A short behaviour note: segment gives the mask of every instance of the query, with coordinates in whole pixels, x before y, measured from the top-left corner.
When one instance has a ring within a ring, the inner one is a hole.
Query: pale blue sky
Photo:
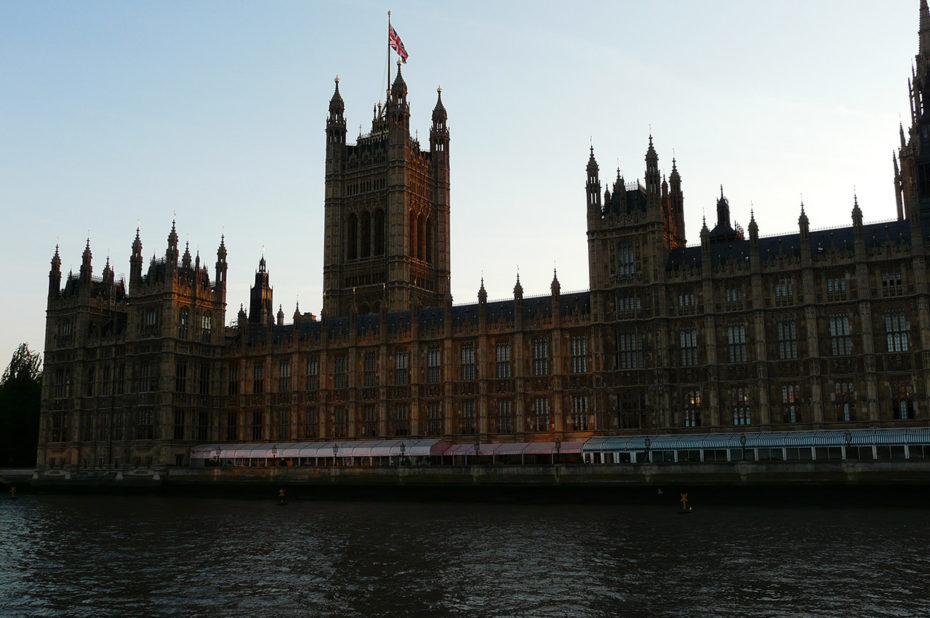
[[[702,213],[715,217],[715,199],[723,183],[736,221],[746,224],[752,202],[762,235],[796,231],[801,194],[813,228],[848,225],[854,185],[867,222],[895,218],[890,155],[898,142],[898,120],[908,120],[907,80],[917,47],[918,1],[870,2],[746,1],[541,3],[537,2],[354,2],[0,2],[0,206],[3,224],[0,278],[0,362],[4,367],[18,342],[42,349],[49,259],[59,241],[64,271],[78,269],[88,232],[98,276],[109,253],[117,275],[126,271],[137,220],[141,220],[144,254],[162,256],[174,212],[180,236],[212,266],[221,231],[225,231],[230,258],[227,323],[246,298],[264,244],[276,304],[318,313],[321,305],[324,123],[335,74],[340,75],[350,139],[370,126],[371,108],[385,90],[387,9],[411,56],[404,69],[414,127],[426,145],[436,86],[441,84],[451,132],[452,200],[452,288],[455,303],[474,302],[482,271],[490,298],[510,297],[518,266],[527,295],[547,293],[555,261],[564,291],[588,288],[584,188],[589,139],[593,140],[603,179],[615,177],[618,161],[628,181],[642,176],[650,124],[663,171],[670,171],[673,148],[683,178],[688,244],[697,243]]]

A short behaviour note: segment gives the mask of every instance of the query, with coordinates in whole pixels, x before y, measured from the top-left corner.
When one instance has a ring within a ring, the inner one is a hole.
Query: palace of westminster
[[[686,245],[682,183],[674,158],[667,180],[661,175],[651,136],[645,156],[645,182],[603,181],[592,149],[585,168],[589,291],[564,295],[554,275],[549,296],[525,298],[518,276],[511,301],[489,302],[482,282],[475,304],[453,305],[450,290],[450,232],[449,131],[441,94],[434,107],[427,151],[410,134],[406,85],[399,69],[385,105],[377,107],[370,132],[349,145],[338,79],[325,128],[324,296],[322,314],[275,312],[266,261],[260,260],[247,312],[241,307],[233,326],[226,326],[227,251],[221,239],[213,271],[180,247],[173,224],[163,258],[144,263],[139,231],[131,245],[129,281],[116,280],[109,263],[94,277],[89,241],[78,274],[63,278],[57,247],[49,276],[39,467],[185,465],[191,446],[208,442],[282,442],[410,436],[443,438],[452,442],[570,440],[607,435],[925,425],[930,421],[930,293],[927,258],[930,254],[930,11],[921,0],[917,64],[910,81],[911,121],[893,163],[897,221],[867,225],[854,198],[848,226],[812,232],[802,205],[796,234],[762,237],[753,218],[745,231],[731,225],[728,201],[721,190],[713,229],[704,224],[697,245]]]

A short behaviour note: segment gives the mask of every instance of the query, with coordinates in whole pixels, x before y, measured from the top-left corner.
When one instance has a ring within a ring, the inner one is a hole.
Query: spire
[[[189,251],[189,242],[186,242],[185,251],[182,257],[182,266],[185,268],[191,268],[191,255]]]
[[[176,221],[173,217],[171,230],[168,237],[168,247],[176,250],[178,243],[178,236],[176,230]]]
[[[557,277],[557,272],[555,267],[553,270],[553,279],[551,283],[550,289],[553,296],[558,296],[560,293],[560,284]]]
[[[60,293],[61,270],[60,271],[61,263],[58,246],[56,243],[55,251],[51,261],[51,268],[49,274],[49,282],[48,295],[49,299],[56,297]]]
[[[803,200],[801,203],[801,212],[798,220],[800,232],[802,236],[806,236],[809,232],[809,220],[806,214],[804,207]]]
[[[141,259],[142,255],[142,245],[140,237],[140,229],[141,228],[137,227],[135,236],[134,240],[132,244],[132,253],[133,257],[137,257]]]
[[[590,151],[589,160],[587,165],[587,169],[590,175],[592,171],[596,174],[598,172],[599,168],[594,155],[593,148],[593,143],[590,147]]]
[[[928,6],[927,0],[921,0],[919,10],[919,56],[924,57],[930,53],[930,10]]]
[[[480,287],[478,293],[478,301],[483,304],[487,302],[487,293],[485,288],[483,276],[482,275]]]
[[[283,307],[280,303],[279,305],[279,309],[276,316],[277,320],[277,325],[279,326],[283,325],[284,321],[284,316]]]
[[[854,192],[854,206],[852,210],[852,218],[853,224],[855,228],[862,228],[863,218],[862,212],[858,203],[857,195]]]
[[[224,240],[224,233],[221,236],[221,241],[217,251],[217,257],[219,262],[226,262],[227,252]]]
[[[519,300],[522,301],[523,297],[523,290],[522,286],[520,282],[519,271],[516,278],[516,283],[513,290],[515,300]]]
[[[92,273],[92,254],[89,243],[89,239],[88,237],[85,249],[82,255],[82,264],[80,270],[80,279],[86,281],[90,281]]]
[[[658,156],[654,148],[652,135],[650,131],[648,148],[645,157],[646,166],[645,179],[647,193],[653,196],[654,201],[660,194],[660,179],[658,167]]]
[[[754,241],[758,239],[758,225],[754,218],[754,209],[751,209],[751,216],[750,221],[748,225],[750,235],[750,239]]]
[[[329,104],[330,119],[334,120],[343,116],[345,108],[344,102],[339,91],[339,85],[340,79],[337,75],[334,80],[335,82],[335,89]]]
[[[391,89],[391,94],[392,98],[395,103],[402,102],[406,103],[407,87],[402,75],[401,67],[402,63],[399,59],[397,62],[397,73]]]
[[[59,253],[59,246],[60,245],[56,244],[55,251],[51,261],[52,272],[60,275],[61,260]]]
[[[441,99],[441,94],[442,90],[441,87],[437,87],[437,101],[432,113],[432,117],[433,123],[439,125],[444,124],[447,120],[447,113]]]

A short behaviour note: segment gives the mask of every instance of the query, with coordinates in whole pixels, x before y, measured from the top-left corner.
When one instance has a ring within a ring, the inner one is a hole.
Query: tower
[[[250,291],[250,306],[248,318],[250,324],[259,324],[269,326],[274,323],[273,305],[272,301],[273,295],[273,291],[269,283],[269,276],[265,259],[263,255],[259,263],[259,267],[255,275],[255,282]]]
[[[407,100],[407,87],[399,66],[386,103],[375,107],[370,133],[359,135],[355,145],[346,144],[344,109],[338,82],[330,103],[326,129],[325,231],[324,252],[324,316],[343,316],[355,310],[361,313],[378,312],[384,303],[389,311],[408,309],[414,302],[424,307],[442,305],[450,301],[449,176],[449,136],[446,111],[439,94],[432,116],[429,150],[423,151],[409,129],[410,112]]]
[[[911,122],[906,139],[902,126],[901,131],[901,143],[898,155],[899,170],[895,168],[895,184],[896,200],[899,205],[899,217],[918,218],[922,222],[930,222],[930,11],[927,0],[921,0],[919,10],[919,47],[909,84]]]

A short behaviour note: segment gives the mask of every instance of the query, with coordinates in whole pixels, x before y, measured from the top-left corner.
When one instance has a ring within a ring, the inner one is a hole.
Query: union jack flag
[[[402,62],[406,63],[408,55],[403,44],[401,39],[392,26],[389,26],[389,46],[396,51],[401,58]]]

